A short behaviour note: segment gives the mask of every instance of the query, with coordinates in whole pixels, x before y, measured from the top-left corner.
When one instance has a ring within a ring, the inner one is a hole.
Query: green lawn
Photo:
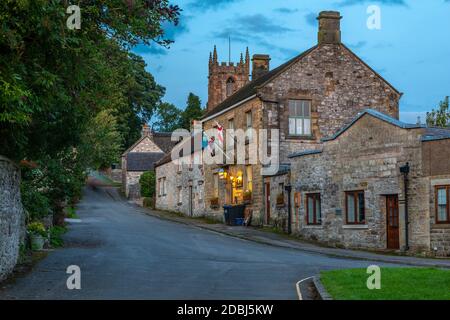
[[[367,280],[370,275],[366,273],[366,269],[350,269],[327,271],[321,272],[321,281],[333,299],[340,300],[450,300],[450,270],[446,270],[430,268],[381,268],[381,289],[377,290],[369,290],[366,284]]]

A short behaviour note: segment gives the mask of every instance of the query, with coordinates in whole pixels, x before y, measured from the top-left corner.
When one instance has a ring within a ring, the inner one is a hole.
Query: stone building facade
[[[319,22],[318,44],[269,72],[269,57],[262,55],[255,55],[253,62],[253,71],[252,81],[217,105],[214,109],[208,110],[202,120],[204,129],[208,130],[219,125],[227,129],[232,122],[234,129],[279,129],[279,141],[269,141],[271,152],[278,152],[280,161],[280,170],[272,176],[262,176],[260,164],[252,165],[252,198],[246,207],[256,223],[287,226],[287,199],[282,189],[289,184],[289,165],[291,161],[288,157],[291,153],[306,150],[320,149],[322,145],[321,139],[331,135],[353,119],[357,113],[367,108],[372,108],[398,120],[400,93],[341,42],[340,27],[341,15],[337,12],[321,12],[318,18]],[[216,175],[224,170],[228,177],[236,178],[239,173],[245,182],[246,165],[205,165],[205,187],[208,215],[222,215],[221,207],[225,204],[246,202],[243,196],[246,192],[244,186],[234,187],[235,183],[229,179],[220,180],[218,193],[215,187]],[[209,206],[208,201],[216,199],[219,192],[219,205]]]
[[[25,233],[25,214],[21,203],[20,184],[20,170],[15,164],[5,157],[0,156],[0,281],[4,280],[13,270],[17,262],[19,255],[19,248],[24,239]]]
[[[376,250],[399,250],[444,256],[450,256],[450,221],[449,211],[450,201],[448,193],[450,182],[450,130],[427,128],[422,125],[409,125],[373,110],[366,110],[358,115],[352,122],[330,138],[325,139],[321,149],[299,152],[291,155],[292,208],[294,232],[305,238],[322,242],[328,245],[350,248],[368,248]],[[407,163],[409,167],[406,194],[404,175],[401,168],[406,168]],[[440,206],[440,219],[436,218],[438,202]],[[435,199],[439,191],[439,202]],[[409,227],[405,227],[407,218]]]
[[[172,152],[168,154],[157,163],[155,164],[156,182],[156,197],[155,208],[157,209],[181,213],[187,216],[205,216],[205,205],[204,176],[202,160],[202,148],[194,149],[183,156],[183,143],[193,145],[193,138],[188,138],[186,142],[180,142],[180,144],[174,147],[173,152],[181,152],[181,156],[176,159],[172,159]]]
[[[143,128],[141,138],[127,150],[122,155],[122,189],[127,198],[134,199],[140,198],[140,192],[139,179],[143,173],[154,169],[154,164],[163,158],[165,154],[171,150],[175,143],[171,141],[171,133],[163,133],[153,132],[146,124]]]

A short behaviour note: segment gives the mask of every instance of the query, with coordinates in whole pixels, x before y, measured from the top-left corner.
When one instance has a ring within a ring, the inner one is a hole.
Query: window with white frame
[[[289,100],[289,135],[296,136],[307,136],[311,135],[311,101],[307,100]]]

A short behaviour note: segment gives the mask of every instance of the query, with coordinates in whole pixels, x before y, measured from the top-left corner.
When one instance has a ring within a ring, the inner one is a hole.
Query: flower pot
[[[32,250],[38,251],[43,249],[45,243],[45,239],[43,236],[36,234],[31,234],[30,237]]]

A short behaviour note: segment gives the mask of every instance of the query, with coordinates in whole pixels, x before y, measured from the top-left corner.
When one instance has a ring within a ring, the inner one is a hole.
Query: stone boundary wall
[[[21,201],[20,188],[20,171],[19,167],[7,158],[0,156],[0,281],[4,280],[12,271],[16,264],[19,256],[19,248],[21,241],[24,237],[25,233],[25,216]]]

